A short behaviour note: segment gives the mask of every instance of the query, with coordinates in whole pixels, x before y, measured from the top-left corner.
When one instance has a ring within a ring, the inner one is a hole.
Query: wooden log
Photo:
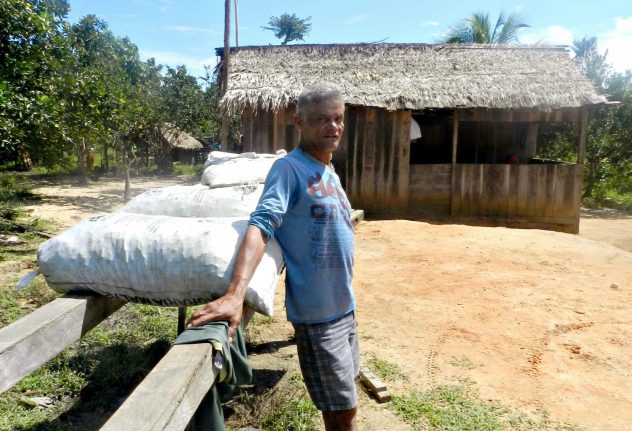
[[[24,377],[51,359],[80,338],[91,329],[123,305],[126,301],[97,295],[67,295],[49,303],[0,330],[0,394],[12,387]]]
[[[153,369],[101,429],[103,431],[136,430],[134,431],[181,430],[187,426],[202,400],[212,386],[219,371],[213,364],[213,349],[210,343],[174,345],[163,358]]]
[[[361,367],[360,374],[360,379],[370,393],[373,394],[380,403],[386,402],[390,400],[391,396],[387,389],[386,385],[375,375],[372,371],[365,367]]]

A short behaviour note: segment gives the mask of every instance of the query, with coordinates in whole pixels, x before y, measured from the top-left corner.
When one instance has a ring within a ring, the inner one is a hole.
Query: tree
[[[295,40],[304,40],[304,37],[308,35],[311,29],[310,17],[303,19],[299,18],[294,14],[285,13],[278,17],[271,16],[267,26],[261,27],[266,30],[270,30],[274,32],[276,38],[283,39],[281,43],[283,45]]]
[[[523,22],[521,16],[516,13],[512,13],[507,16],[501,11],[493,28],[488,13],[476,12],[469,18],[464,19],[456,25],[449,28],[441,43],[456,44],[476,43],[483,44],[504,44],[517,42],[517,35],[519,30],[530,26]]]
[[[28,170],[33,165],[29,147],[45,142],[54,141],[60,124],[54,121],[53,113],[56,103],[54,99],[55,87],[55,71],[61,63],[60,53],[65,42],[63,37],[64,25],[64,18],[70,8],[66,0],[3,0],[0,4],[0,155],[3,159],[15,162],[17,168]]]
[[[622,195],[632,193],[632,72],[614,73],[610,64],[607,63],[607,52],[601,55],[598,51],[597,38],[592,37],[574,41],[573,46],[574,60],[580,69],[593,83],[598,92],[606,95],[610,101],[621,102],[617,107],[609,106],[595,107],[591,113],[591,118],[587,127],[586,156],[584,162],[583,189],[583,198],[595,204],[612,204],[608,200],[608,195]],[[576,158],[577,126],[569,124],[563,124],[554,133],[546,129],[540,154],[545,157],[571,161]]]
[[[605,89],[604,86],[612,71],[611,67],[606,61],[607,51],[603,54],[599,54],[597,41],[597,37],[585,37],[580,40],[574,40],[572,49],[574,53],[574,60],[579,66],[583,74],[591,80],[597,88],[599,92],[603,93]]]

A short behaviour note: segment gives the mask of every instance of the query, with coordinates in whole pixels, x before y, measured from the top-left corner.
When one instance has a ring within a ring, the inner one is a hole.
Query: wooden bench
[[[213,364],[211,343],[174,345],[101,429],[108,430],[180,430],[186,427],[203,398],[212,386],[219,371]],[[97,295],[66,295],[43,306],[0,330],[0,393],[9,389],[22,379],[78,340],[90,330],[122,306],[126,301]],[[254,309],[244,306],[244,328],[254,314]],[[184,328],[185,307],[179,309],[179,328]]]
[[[43,306],[0,330],[0,393],[9,389],[30,373],[38,368],[75,342],[94,327],[123,305],[126,301],[95,295],[66,295]]]

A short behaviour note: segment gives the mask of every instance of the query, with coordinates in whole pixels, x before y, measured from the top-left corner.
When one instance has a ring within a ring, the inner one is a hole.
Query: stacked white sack
[[[222,187],[211,189],[207,186],[199,184],[191,186],[173,186],[149,190],[135,197],[122,208],[120,212],[154,215],[165,215],[177,217],[248,217],[255,209],[263,190],[263,185],[259,184],[238,186]]]
[[[62,293],[89,289],[103,295],[113,296],[131,301],[167,306],[203,304],[222,295],[231,280],[235,255],[247,227],[247,220],[234,218],[188,218],[122,213],[117,213],[86,220],[75,225],[54,238],[42,244],[38,252],[39,273],[43,274],[50,287]],[[274,290],[283,264],[281,249],[273,238],[267,243],[264,255],[248,287],[245,301],[262,314],[272,315]]]
[[[211,188],[264,183],[268,173],[273,163],[278,159],[285,156],[287,154],[285,150],[280,150],[275,154],[263,154],[249,153],[235,154],[216,151],[210,153],[205,164],[206,167],[201,178],[201,184],[207,185]]]

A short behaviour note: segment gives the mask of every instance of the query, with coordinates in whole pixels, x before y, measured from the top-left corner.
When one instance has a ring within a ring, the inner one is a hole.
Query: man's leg
[[[358,339],[354,314],[350,313],[342,318],[329,322],[311,325],[301,324],[294,324],[299,360],[304,380],[311,398],[317,408],[323,412],[323,417],[327,431],[350,430],[356,430],[356,407],[357,399],[355,379],[359,372],[359,360]]]
[[[352,409],[336,411],[322,411],[326,431],[357,431],[356,418],[357,407]]]

